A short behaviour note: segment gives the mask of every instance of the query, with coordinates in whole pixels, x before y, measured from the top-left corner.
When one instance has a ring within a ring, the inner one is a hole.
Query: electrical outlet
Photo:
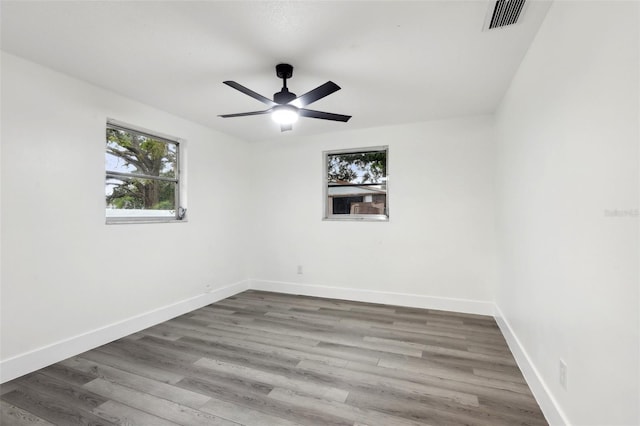
[[[560,358],[559,365],[559,381],[561,386],[565,389],[567,389],[567,366],[565,362],[561,359]]]
[[[302,265],[298,265],[297,268],[297,274],[302,275],[303,273],[303,267]]]

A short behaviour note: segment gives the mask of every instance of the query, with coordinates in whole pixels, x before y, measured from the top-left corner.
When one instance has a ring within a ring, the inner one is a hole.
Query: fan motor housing
[[[274,102],[280,104],[286,104],[297,98],[297,94],[290,92],[285,88],[284,87],[281,91],[274,94]]]

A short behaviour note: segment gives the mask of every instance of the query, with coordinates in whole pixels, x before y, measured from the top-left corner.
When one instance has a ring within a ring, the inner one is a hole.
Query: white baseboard
[[[430,296],[391,292],[316,285],[252,279],[248,281],[250,289],[283,293],[339,299],[373,303],[377,303],[419,308],[450,311],[493,316],[494,312],[494,302]]]
[[[527,352],[516,335],[502,312],[496,304],[494,317],[523,375],[542,411],[548,423],[552,426],[569,426],[570,424],[566,416],[553,396],[542,377],[533,363]]]
[[[202,294],[159,308],[138,315],[37,349],[0,361],[0,383],[3,383],[52,364],[152,326],[178,316],[231,296],[248,289],[248,282],[247,280]]]

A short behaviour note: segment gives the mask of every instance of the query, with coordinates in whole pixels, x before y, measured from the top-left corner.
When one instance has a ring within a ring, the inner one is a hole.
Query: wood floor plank
[[[427,330],[426,324],[421,324],[422,329],[407,330],[403,330],[399,327],[395,327],[392,323],[385,323],[379,324],[363,319],[348,319],[318,315],[314,313],[301,313],[297,311],[277,312],[267,311],[264,316],[299,322],[308,323],[316,323],[330,325],[333,329],[338,331],[347,330],[352,333],[356,332],[375,337],[384,338],[400,338],[405,341],[425,344],[430,343],[450,347],[453,349],[467,349],[468,345],[473,344],[480,350],[485,349],[509,351],[506,345],[496,348],[496,344],[492,342],[488,344],[479,339],[470,338],[462,334],[450,336],[445,333],[440,333],[441,335],[423,333],[417,332],[420,330]]]
[[[215,382],[223,388],[233,392],[253,392],[260,393],[265,395],[272,390],[273,386],[267,383],[250,378],[239,377],[231,372],[223,371],[213,371],[209,369],[195,365],[192,363],[187,364],[179,362],[171,363],[165,359],[162,365],[166,368],[172,371],[180,374],[184,378],[198,378]],[[163,346],[149,346],[148,350],[161,350],[168,353],[175,352],[173,348],[169,349]],[[283,372],[288,370],[289,366],[277,366]],[[228,361],[234,359],[225,355],[224,359]],[[272,364],[264,363],[258,365],[269,366]],[[190,345],[183,345],[183,347],[188,349]],[[235,361],[243,359],[240,355]],[[183,384],[182,380],[175,385]],[[207,393],[203,395],[209,396]],[[174,342],[168,342],[174,344]],[[135,352],[129,352],[135,354]]]
[[[213,398],[200,410],[223,417],[246,426],[262,426],[266,425],[273,426],[303,426],[303,424],[295,422],[259,411],[247,406],[243,406]]]
[[[168,331],[160,330],[156,328],[145,329],[143,332],[138,333],[139,337],[133,340],[138,340],[146,336],[150,336],[157,337],[167,340],[178,340],[183,335],[174,333]]]
[[[276,388],[269,395],[269,397],[287,404],[305,410],[311,409],[321,411],[330,412],[340,417],[347,419],[352,422],[358,422],[363,424],[384,426],[388,425],[401,426],[428,426],[427,424],[396,416],[392,416],[382,412],[350,406],[335,401],[331,401],[300,394],[291,390]]]
[[[263,309],[273,311],[286,312],[293,306],[289,303],[280,301],[265,300],[243,297],[242,301],[234,300],[230,298],[225,300],[225,305],[229,310],[244,309],[244,310],[251,309],[257,312]],[[310,312],[318,309],[307,309],[306,311]]]
[[[151,425],[156,426],[183,425],[370,426],[374,425],[499,426],[547,424],[494,319],[487,316],[250,290],[182,315],[2,385],[0,389],[0,414],[3,425]]]
[[[296,300],[295,307],[299,308],[304,307],[308,307],[309,309],[316,310],[324,307],[329,308],[338,309],[349,310],[350,306],[343,305],[340,301],[333,299],[312,298],[307,296],[296,296]],[[277,293],[253,291],[248,291],[243,294],[241,299],[235,299],[238,300],[252,299],[256,300],[270,302],[274,302],[291,303],[291,296]]]
[[[337,388],[295,379],[288,377],[263,371],[258,369],[248,368],[234,364],[206,358],[202,358],[194,364],[200,366],[216,371],[229,372],[236,375],[272,384],[274,386],[304,393],[326,399],[340,402],[344,402],[348,395],[348,391]]]
[[[140,341],[135,349],[116,347],[111,350],[124,353],[130,353],[135,357],[140,350],[155,351],[154,356],[158,361],[154,360],[157,364],[176,371],[185,371],[186,366],[192,366],[194,362],[203,357],[234,363],[255,368],[278,368],[282,371],[292,368],[299,362],[296,358],[283,355],[277,356],[248,350],[238,351],[231,346],[207,340],[184,337],[178,341],[172,342],[150,337],[146,337]],[[169,359],[175,354],[187,354],[194,359],[188,363],[174,363]],[[170,356],[159,355],[160,351]]]
[[[22,409],[38,417],[57,425],[73,426],[76,425],[91,425],[95,426],[102,425],[106,426],[114,424],[110,421],[102,419],[92,413],[76,407],[67,400],[58,398],[52,395],[32,388],[21,387],[2,396],[2,400]]]
[[[328,357],[324,362],[338,364],[345,363],[351,360],[370,363],[374,364],[378,362],[378,358],[374,356],[360,355],[350,355],[340,351],[334,351],[316,346],[320,342],[314,340],[304,339],[297,336],[291,336],[288,338],[282,338],[282,335],[275,335],[271,333],[260,332],[242,327],[231,327],[219,324],[211,324],[206,327],[172,321],[171,323],[166,323],[161,326],[172,328],[178,328],[182,329],[183,336],[193,337],[198,336],[202,339],[206,340],[210,338],[216,339],[220,337],[238,340],[245,342],[255,342],[271,346],[275,352],[281,349],[294,351],[291,354],[294,358],[303,353],[310,359],[317,355],[319,357]]]
[[[18,384],[14,381],[13,382],[9,382],[1,384],[0,387],[0,396],[4,394],[12,391],[18,388]]]
[[[411,382],[390,377],[386,377],[371,373],[324,365],[311,361],[303,361],[298,364],[297,368],[305,371],[319,372],[330,375],[341,381],[358,382],[370,387],[381,388],[387,388],[409,392],[427,396],[448,399],[465,405],[478,406],[479,402],[477,396],[462,392],[448,390],[448,389]]]
[[[265,394],[249,391],[237,392],[231,391],[215,381],[201,378],[186,378],[177,385],[195,391],[199,391],[208,395],[212,396],[214,400],[219,399],[236,405],[240,407],[248,407],[253,410],[264,413],[268,416],[280,417],[293,422],[298,422],[307,426],[315,425],[324,426],[351,426],[352,422],[334,415],[330,412],[313,410],[300,410],[285,403],[270,398]],[[211,404],[207,403],[202,409],[209,411],[208,407],[215,413],[215,403]]]
[[[429,356],[429,354],[444,355],[454,358],[470,360],[484,361],[507,366],[516,366],[515,360],[513,358],[506,355],[489,355],[473,352],[449,348],[433,345],[424,345],[422,349],[423,351],[423,357]]]
[[[0,401],[0,424],[4,426],[52,426],[53,424],[27,411],[1,400]]]
[[[142,392],[172,401],[185,406],[198,409],[210,400],[207,396],[197,393],[188,391],[175,386],[134,374],[106,365],[93,362],[79,357],[75,357],[64,361],[64,365],[74,370],[86,373],[94,379],[101,378],[133,389]]]
[[[379,362],[379,357],[362,354],[351,354],[344,351],[297,343],[297,339],[287,342],[283,340],[272,340],[270,335],[262,333],[258,336],[250,334],[228,332],[226,328],[216,328],[214,330],[196,331],[187,328],[184,333],[185,337],[201,336],[196,341],[209,344],[213,341],[217,341],[239,349],[248,348],[246,349],[260,350],[266,355],[270,356],[276,354],[276,359],[283,358],[289,360],[298,361],[304,359],[317,361],[333,365],[341,366],[346,365],[350,360],[375,365]]]
[[[259,323],[246,324],[243,326],[266,332],[270,332],[276,330],[287,333],[296,333],[301,336],[312,339],[318,340],[324,343],[329,343],[347,346],[356,346],[362,348],[402,355],[418,357],[422,356],[422,350],[402,347],[395,345],[388,345],[368,342],[364,341],[361,335],[359,339],[354,335],[348,335],[345,333],[333,333],[329,330],[314,330],[312,331],[300,329],[293,323],[286,324],[275,321],[262,321]]]
[[[34,390],[41,395],[46,395],[52,399],[61,401],[68,405],[81,410],[90,412],[93,408],[107,401],[100,396],[88,391],[83,387],[74,385],[46,375],[40,372],[17,378],[17,382],[29,391]]]
[[[280,333],[272,331],[268,332],[248,328],[242,324],[228,319],[204,320],[199,320],[191,318],[177,318],[166,323],[174,327],[184,328],[206,332],[213,332],[206,329],[220,330],[247,335],[264,337],[267,336],[275,342],[282,342],[289,343],[294,342],[305,345],[314,346],[318,344],[318,340],[309,339],[295,335],[288,332],[284,333]]]
[[[502,372],[482,369],[480,368],[473,368],[473,374],[479,377],[484,378],[493,379],[516,383],[520,383],[526,385],[526,382],[520,371],[516,370],[511,372]]]
[[[207,413],[184,406],[168,400],[156,397],[152,395],[137,391],[127,387],[98,378],[84,385],[84,387],[111,400],[124,404],[142,411],[151,412],[160,417],[181,424],[197,426],[237,426],[238,424],[211,414]]]
[[[217,341],[234,347],[239,350],[243,349],[258,350],[276,357],[280,357],[293,358],[298,360],[307,359],[311,359],[333,365],[345,365],[348,361],[340,358],[324,354],[320,354],[313,350],[308,346],[299,346],[289,343],[276,343],[268,337],[264,337],[264,334],[257,336],[247,335],[229,332],[217,329],[215,332],[211,330],[201,330],[179,329],[183,337],[190,337],[199,339],[205,341]],[[178,331],[170,326],[162,324],[156,328]]]
[[[146,336],[135,341],[130,341],[122,340],[113,342],[106,346],[97,349],[97,351],[123,357],[132,358],[151,366],[168,371],[172,371],[170,367],[177,364],[184,365],[188,365],[198,360],[202,355],[188,351],[179,351],[171,348],[179,346],[182,340],[176,341],[168,341],[164,339],[150,336]],[[146,342],[155,342],[167,348],[169,350],[151,350]]]
[[[534,400],[529,401],[529,403],[524,405],[521,403],[511,403],[502,399],[498,405],[493,398],[485,398],[481,397],[479,400],[482,408],[486,411],[491,412],[494,416],[509,419],[512,424],[542,425],[546,423],[538,405]]]
[[[441,401],[436,401],[431,398],[428,399],[417,395],[408,395],[389,394],[379,395],[358,391],[351,391],[346,403],[357,407],[372,409],[396,416],[404,417],[428,424],[444,425],[503,426],[510,426],[514,423],[513,419],[497,416],[490,410],[485,410],[482,406],[475,407]]]
[[[103,404],[93,409],[92,412],[99,417],[121,426],[178,426],[178,424],[131,407],[130,406],[109,400]]]
[[[66,365],[65,361],[51,365],[40,370],[45,375],[55,378],[72,385],[81,386],[87,383],[95,378],[95,376],[89,373],[70,368]]]
[[[231,330],[232,332],[255,336],[268,336],[270,340],[277,344],[282,343],[287,343],[285,344],[294,343],[310,346],[315,346],[321,341],[314,339],[312,339],[296,335],[292,335],[289,331],[282,332],[280,331],[271,331],[257,330],[241,325],[234,325],[232,326],[223,322],[213,322],[215,323],[210,323],[205,327],[217,330]]]
[[[184,378],[184,376],[147,364],[143,361],[132,357],[123,357],[101,351],[98,349],[82,353],[80,356],[85,359],[124,370],[125,371],[165,383],[169,383],[173,384],[178,382]]]
[[[484,386],[479,380],[471,384],[472,380],[460,381],[449,378],[445,379],[437,376],[420,372],[399,370],[394,368],[387,368],[356,363],[351,363],[347,364],[346,369],[363,373],[372,374],[383,377],[401,380],[407,382],[417,383],[429,386],[481,397],[500,399],[516,405],[530,406],[534,401],[529,392],[528,388],[517,384],[499,382],[491,386]]]
[[[208,311],[216,313],[227,314],[231,314],[235,313],[235,309],[231,306],[230,309],[225,309],[226,305],[224,301],[223,302],[218,304],[212,305],[208,305],[202,308],[202,312],[206,312]]]
[[[298,321],[304,324],[313,324],[330,326],[334,327],[340,325],[340,319],[336,318],[328,317],[316,316],[302,313],[282,312],[272,311],[268,311],[264,313],[264,317],[271,318],[275,318],[293,321],[291,320]]]
[[[460,326],[434,321],[426,321],[426,328],[435,330],[446,331],[463,334],[467,337],[479,336],[483,339],[494,339],[501,342],[503,339],[499,329],[492,327],[482,327]]]
[[[188,316],[188,319],[205,322],[205,323],[215,321],[226,321],[235,324],[250,323],[254,321],[254,318],[246,315],[241,315],[240,313],[236,312],[229,314],[213,313],[201,310],[200,310],[192,315]]]
[[[468,385],[479,386],[488,390],[495,389],[524,394],[530,396],[530,391],[526,384],[509,380],[503,380],[491,377],[479,377],[472,373],[466,373],[459,370],[452,369],[428,367],[424,365],[408,364],[410,363],[387,360],[381,360],[378,364],[379,367],[395,370],[397,372],[403,371],[415,378],[423,377],[449,381],[447,383],[459,383],[463,386]]]
[[[402,321],[395,321],[391,324],[373,325],[372,328],[375,329],[389,330],[396,331],[409,332],[417,334],[424,334],[428,336],[433,336],[448,337],[456,339],[464,339],[468,338],[468,333],[450,331],[444,331],[438,330],[433,327],[428,327],[424,324],[407,323]]]

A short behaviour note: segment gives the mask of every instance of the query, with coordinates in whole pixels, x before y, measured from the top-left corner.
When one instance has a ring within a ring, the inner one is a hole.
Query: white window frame
[[[105,129],[105,134],[107,129],[114,129],[137,134],[163,142],[175,145],[176,151],[175,178],[141,175],[142,174],[107,171],[105,166],[105,179],[123,177],[136,177],[154,180],[174,182],[175,186],[174,194],[175,198],[174,204],[176,207],[174,216],[146,216],[142,215],[138,216],[107,216],[105,206],[105,218],[106,224],[162,223],[171,223],[186,222],[186,209],[182,203],[182,193],[181,189],[183,182],[181,175],[182,139],[164,135],[135,126],[111,119],[108,119]]]
[[[359,148],[335,150],[323,151],[323,221],[359,221],[388,222],[389,220],[389,167],[389,146],[378,146]],[[386,174],[385,178],[386,188],[386,206],[384,214],[331,214],[329,209],[328,180],[328,155],[355,153],[368,152],[375,152],[377,151],[385,151],[386,155]]]

